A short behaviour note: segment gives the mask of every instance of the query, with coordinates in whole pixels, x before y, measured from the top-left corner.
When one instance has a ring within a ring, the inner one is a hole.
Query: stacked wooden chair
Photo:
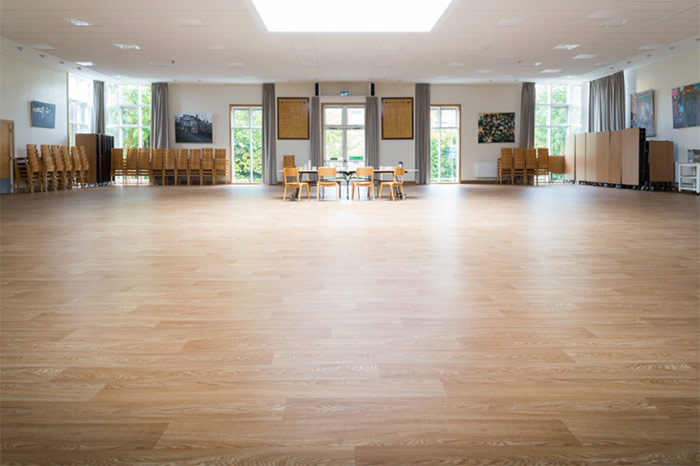
[[[63,175],[64,185],[66,189],[70,189],[74,186],[75,176],[73,160],[70,156],[69,148],[65,146],[59,146],[59,156],[62,161],[63,169]]]
[[[73,146],[69,148],[73,167],[74,181],[74,185],[78,187],[82,187],[87,185],[88,175],[88,170],[86,165],[84,168],[80,153],[79,147]]]
[[[218,178],[220,177],[224,177],[224,183],[228,183],[228,161],[226,155],[226,149],[221,148],[217,148],[214,152],[213,184],[217,184]]]
[[[124,171],[125,182],[128,184],[129,178],[135,177],[137,180],[137,185],[139,181],[139,149],[127,149]]]
[[[175,184],[174,181],[176,174],[176,154],[175,149],[164,149],[163,177],[163,184],[165,185],[167,181],[168,177],[173,177],[173,184]]]
[[[191,149],[189,155],[188,180],[187,182],[189,186],[193,177],[197,177],[198,184],[202,185],[202,169],[201,171],[202,163],[202,153],[201,149]]]
[[[85,146],[78,146],[78,150],[81,163],[82,174],[85,186],[89,186],[90,180],[90,167]]]
[[[537,148],[537,176],[546,176],[551,184],[551,175],[549,169],[549,152],[548,148]]]
[[[124,182],[125,178],[125,165],[124,154],[123,149],[119,148],[113,148],[111,152],[111,165],[110,169],[111,175],[111,179],[112,183],[116,183],[118,177],[122,179],[122,185]]]
[[[152,158],[151,163],[151,172],[152,180],[153,184],[157,185],[158,183],[163,184],[164,172],[164,149],[152,149],[151,154]]]
[[[527,148],[529,149],[525,149],[525,173],[524,171],[525,181],[529,177],[533,177],[533,184],[538,184],[537,169],[537,154],[535,149]]]
[[[202,148],[201,167],[201,184],[204,184],[204,178],[208,176],[212,178],[212,184],[214,184],[214,153],[212,148]]]
[[[504,177],[509,177],[512,185],[513,181],[513,152],[512,148],[501,148],[501,157],[499,158],[498,171],[498,181],[500,185]]]
[[[152,182],[151,167],[151,148],[143,148],[139,150],[138,175],[138,183],[142,182],[146,178],[148,179],[150,184]]]
[[[175,184],[178,185],[183,177],[185,181],[189,186],[189,166],[188,149],[177,149],[176,154]]]

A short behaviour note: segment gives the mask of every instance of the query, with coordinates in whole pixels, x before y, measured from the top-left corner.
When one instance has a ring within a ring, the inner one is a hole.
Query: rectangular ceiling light
[[[345,0],[251,0],[268,31],[273,32],[430,32],[453,0],[447,0],[356,0],[349,3]]]

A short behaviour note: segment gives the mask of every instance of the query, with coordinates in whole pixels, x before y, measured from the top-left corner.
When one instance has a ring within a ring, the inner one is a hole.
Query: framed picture
[[[405,98],[382,98],[382,139],[413,139],[413,97]]]
[[[55,104],[46,103],[37,101],[31,101],[31,112],[32,118],[31,125],[34,127],[55,128]]]
[[[646,136],[649,137],[655,136],[654,115],[654,94],[653,90],[648,90],[631,95],[630,101],[631,107],[631,128],[644,128]]]
[[[515,143],[515,113],[480,113],[478,117],[478,143]]]
[[[309,139],[309,134],[310,130],[309,123],[309,98],[299,98],[281,97],[277,99],[277,121],[278,139]]]
[[[687,127],[700,126],[700,83],[694,84],[672,89],[673,123],[673,128],[683,128]]]
[[[176,143],[213,143],[213,131],[212,133],[213,123],[212,114],[208,113],[175,113],[175,135]]]

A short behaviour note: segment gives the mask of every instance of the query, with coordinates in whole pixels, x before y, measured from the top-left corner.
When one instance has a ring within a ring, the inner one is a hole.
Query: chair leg
[[[351,200],[354,200],[355,186],[353,183],[352,187]]]
[[[282,199],[284,201],[286,199],[287,191],[287,187],[285,184],[285,186]]]

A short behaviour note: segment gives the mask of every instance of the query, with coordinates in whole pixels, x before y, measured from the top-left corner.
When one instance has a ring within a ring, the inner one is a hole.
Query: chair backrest
[[[122,148],[113,148],[111,151],[111,170],[123,170],[124,164],[124,154]],[[74,157],[75,159],[75,154]]]
[[[151,148],[143,148],[139,150],[139,168],[142,169],[150,170],[151,164]]]
[[[62,157],[60,153],[60,146],[56,145],[51,145],[50,149],[51,157],[52,155],[55,170],[59,171],[64,171],[65,168]]]
[[[358,179],[362,178],[364,180],[373,181],[374,177],[374,167],[358,167],[356,170],[356,175]]]
[[[74,169],[72,161],[69,150],[67,146],[61,146],[59,150],[63,162],[64,168],[65,170],[70,172]]]
[[[295,167],[295,156],[293,155],[284,155],[283,158],[283,168]]]
[[[535,170],[537,167],[537,156],[536,151],[537,150],[528,148],[529,149],[525,149],[525,151],[526,169],[531,170]]]
[[[334,167],[318,167],[318,177],[320,181],[335,181],[337,174],[337,169]]]
[[[538,168],[541,169],[548,169],[549,155],[549,149],[547,148],[538,148],[537,150],[538,162]]]
[[[298,183],[299,181],[299,168],[295,167],[283,167],[283,177],[285,185],[291,183]],[[291,181],[287,178],[293,178],[293,181]]]
[[[217,148],[214,152],[214,159],[215,165],[217,169],[225,169],[226,165],[226,149],[224,148]]]
[[[34,144],[26,144],[26,150],[28,157],[31,151],[32,152],[36,154],[38,154],[37,146]]]
[[[181,148],[176,150],[176,165],[178,170],[187,170],[188,166],[188,149],[183,149]]]
[[[35,145],[30,145],[34,147],[27,146],[27,156],[29,163],[30,170],[34,173],[39,173],[43,170],[43,166],[39,154]]]
[[[199,170],[201,167],[201,162],[202,154],[201,149],[191,149],[189,155],[189,166],[190,170]]]
[[[513,148],[513,167],[516,169],[525,169],[525,152],[524,148]]]
[[[175,149],[164,149],[164,169],[169,170],[174,170],[176,166],[175,155],[176,157]]]
[[[44,171],[48,171],[53,172],[55,169],[54,160],[49,145],[41,145],[41,155],[42,167]]]
[[[163,153],[164,149],[152,149],[151,155],[152,159],[151,164],[152,170],[157,170],[159,171],[163,169],[163,165],[164,157]]]
[[[504,169],[511,169],[513,166],[513,148],[501,148],[501,167]]]
[[[82,146],[78,146],[79,156],[81,161],[82,169],[83,171],[88,172],[90,167],[89,162],[87,158],[87,152],[85,146],[80,145]]]
[[[403,184],[403,182],[405,178],[405,167],[394,167],[393,170],[393,174],[394,182],[401,184]]]
[[[70,154],[72,159],[73,169],[74,171],[79,172],[83,171],[82,163],[78,149],[76,146],[70,146]],[[112,151],[112,160],[114,159],[114,148]],[[112,161],[112,165],[114,162]]]
[[[214,166],[214,154],[212,148],[204,148],[202,150],[201,165],[202,169],[208,170],[212,170]]]
[[[134,170],[138,169],[139,163],[139,149],[127,149],[127,153],[125,166],[127,170]]]

